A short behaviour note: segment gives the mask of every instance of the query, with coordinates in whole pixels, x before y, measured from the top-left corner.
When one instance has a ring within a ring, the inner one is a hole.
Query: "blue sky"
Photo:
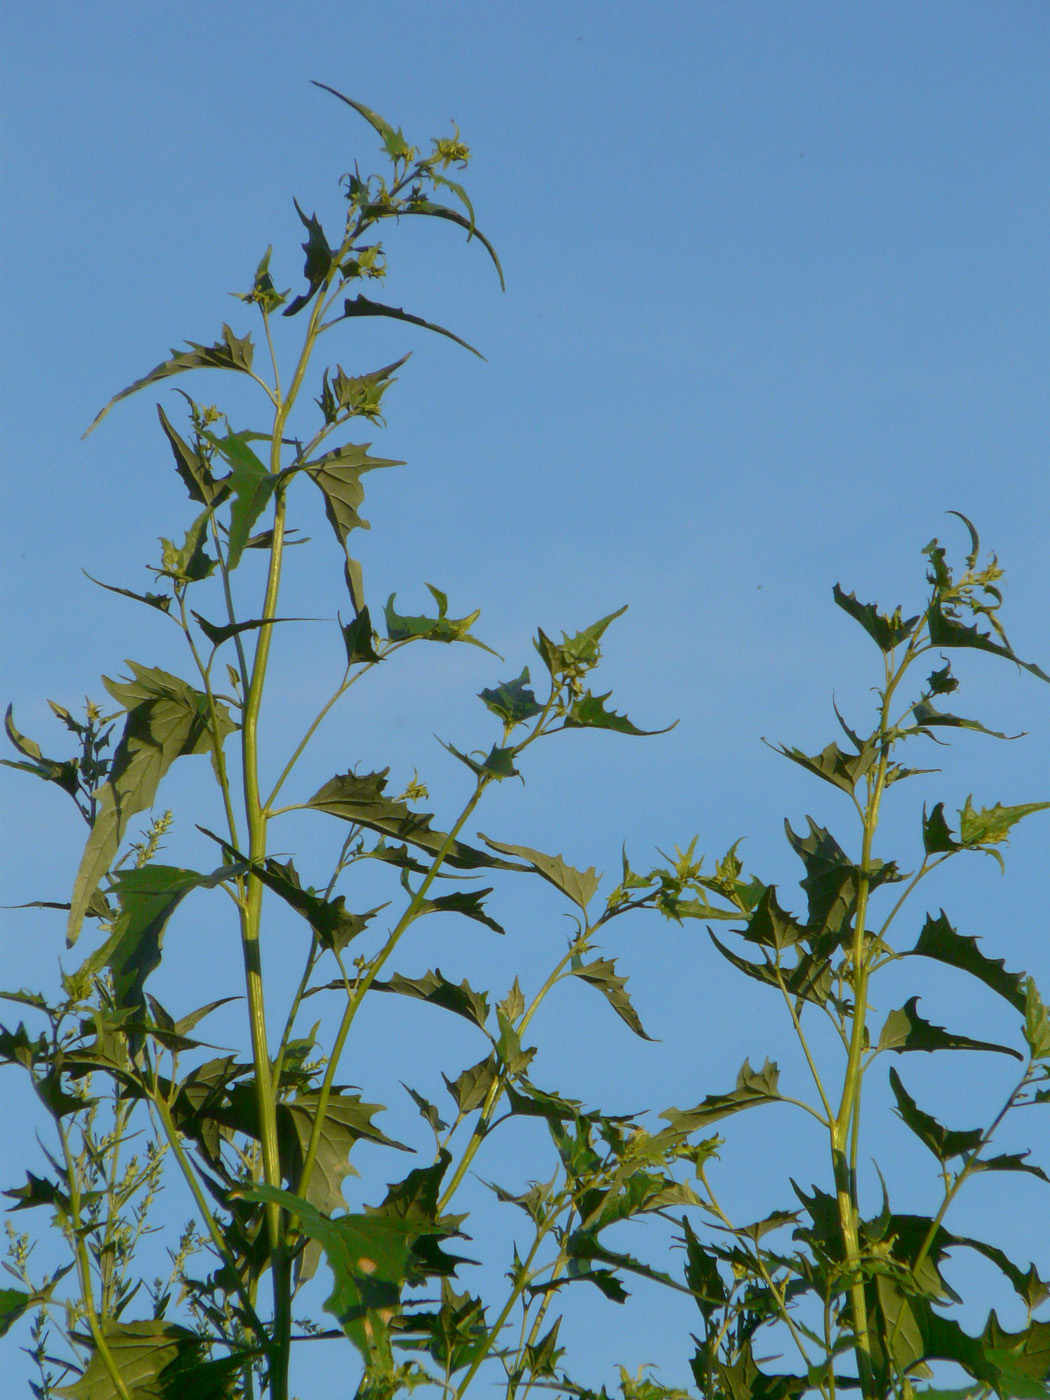
[[[607,639],[604,690],[644,728],[680,723],[657,740],[568,735],[537,755],[525,788],[497,792],[481,829],[613,872],[624,839],[639,860],[693,836],[713,856],[741,835],[750,868],[793,886],[781,823],[810,813],[849,836],[849,813],[759,742],[762,736],[815,751],[834,737],[831,692],[860,719],[877,674],[875,650],[830,600],[833,582],[890,606],[922,597],[923,547],[934,534],[966,544],[948,509],[968,514],[1007,570],[1006,622],[1019,653],[1050,668],[1046,558],[1050,261],[1050,10],[1040,3],[562,4],[128,4],[9,0],[3,15],[2,396],[5,456],[0,557],[5,699],[30,735],[57,739],[46,697],[72,704],[127,657],[177,670],[178,656],[156,620],[89,584],[81,571],[139,589],[160,534],[175,535],[188,520],[155,419],[156,394],[121,404],[86,442],[80,436],[101,404],[185,339],[212,341],[223,318],[242,330],[248,317],[226,294],[244,287],[269,242],[279,285],[299,284],[302,234],[291,199],[335,222],[339,174],[374,157],[374,133],[309,80],[322,80],[376,108],[419,144],[457,124],[475,156],[465,182],[507,274],[504,294],[482,252],[445,227],[396,230],[386,299],[453,328],[485,352],[485,363],[411,328],[376,324],[337,351],[351,373],[411,351],[375,449],[410,465],[367,482],[371,533],[360,546],[370,596],[422,611],[427,580],[448,591],[453,613],[483,607],[479,633],[520,670],[536,627],[573,630],[629,602]],[[589,1003],[542,1026],[561,1088],[612,1107],[692,1102],[730,1083],[743,1057],[783,1053],[762,1001],[715,961],[701,930],[648,925],[618,934],[615,950],[658,1046],[644,1046]],[[504,674],[483,652],[415,653],[397,678],[330,725],[314,777],[360,762],[425,776],[440,812],[458,800],[462,782],[431,736],[480,744],[487,733],[475,692]],[[973,737],[937,754],[945,773],[901,793],[887,821],[887,853],[908,859],[922,801],[1046,799],[1050,688],[979,658],[959,667],[966,711],[1024,738],[1007,747]],[[979,861],[927,897],[1050,990],[1044,887],[1046,817],[1013,839],[1005,879]],[[82,836],[50,797],[8,771],[0,785],[10,833],[1,853],[3,902],[64,897]],[[620,1359],[684,1381],[690,1319],[641,1289],[625,1313],[587,1299],[571,1352],[597,1383]],[[502,914],[522,924],[497,954],[454,931],[412,957],[481,981],[535,970],[561,937],[559,909],[507,898]],[[312,623],[278,654],[270,711],[274,728],[322,692],[336,663],[332,627]],[[3,914],[5,986],[45,977],[62,941],[48,914]],[[731,1121],[728,1189],[782,1204],[781,1186],[748,1162],[762,1129]],[[330,619],[340,604],[338,562],[321,548],[322,571],[289,578],[288,611]],[[1000,1238],[1046,1259],[1050,1236],[981,1184],[980,1207]],[[933,1020],[968,1013],[991,1030],[999,1011],[952,984],[923,1005]],[[249,401],[202,377],[186,387],[246,415]],[[168,854],[203,860],[189,814]],[[172,779],[171,805],[193,797],[193,779]],[[26,1156],[3,1144],[5,1186]],[[1050,1146],[1046,1125],[1026,1124],[1027,1144]],[[817,1180],[802,1141],[786,1154]],[[398,1065],[384,1054],[374,1072],[396,1083]],[[168,970],[173,999],[193,987]]]

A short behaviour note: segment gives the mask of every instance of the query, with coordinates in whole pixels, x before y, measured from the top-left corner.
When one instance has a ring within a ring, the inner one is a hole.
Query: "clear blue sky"
[[[1007,569],[1007,623],[1019,653],[1050,667],[1046,616],[1050,341],[1050,8],[1041,2],[786,4],[379,3],[68,4],[7,0],[2,17],[3,496],[0,552],[3,688],[25,732],[52,739],[46,697],[73,704],[125,658],[177,668],[165,631],[80,573],[139,589],[158,537],[187,524],[149,394],[119,407],[85,443],[79,437],[102,403],[186,338],[206,342],[248,317],[225,293],[243,288],[269,242],[280,287],[299,282],[301,230],[291,200],[335,221],[340,173],[374,157],[374,134],[309,80],[329,83],[381,111],[419,145],[456,123],[475,154],[466,182],[507,274],[503,295],[484,256],[450,228],[404,228],[392,236],[389,300],[455,329],[485,352],[485,363],[410,328],[378,326],[338,351],[351,373],[411,351],[375,449],[410,465],[367,484],[372,532],[361,547],[370,595],[423,609],[426,579],[449,591],[453,613],[483,607],[480,631],[517,673],[535,628],[572,630],[629,602],[608,638],[605,687],[643,728],[681,721],[672,734],[645,742],[587,734],[538,756],[524,791],[499,792],[481,829],[614,872],[623,839],[639,859],[699,832],[699,848],[718,855],[739,835],[750,866],[790,888],[796,878],[780,829],[810,812],[850,836],[847,810],[760,744],[761,735],[816,751],[833,738],[832,691],[861,718],[878,656],[830,599],[833,582],[890,606],[922,597],[922,547],[934,534],[965,543],[946,510],[965,511]],[[779,1053],[764,1001],[717,964],[701,930],[644,925],[613,947],[658,1046],[644,1046],[590,1003],[549,1024],[551,1079],[609,1108],[691,1103],[730,1084],[743,1057]],[[477,690],[497,679],[490,657],[443,653],[410,663],[411,694],[388,691],[333,725],[317,778],[357,761],[422,772],[438,804],[456,801],[459,778],[430,735],[482,742]],[[907,861],[922,800],[1008,802],[1049,798],[1050,687],[976,660],[963,666],[965,711],[1026,738],[1009,747],[974,738],[939,753],[945,773],[898,796],[885,851]],[[931,893],[967,932],[1050,988],[1044,873],[1050,829],[1037,818],[1013,840],[1005,880],[982,861]],[[82,836],[52,798],[9,773],[0,779],[3,902],[64,897]],[[664,1380],[685,1380],[690,1318],[640,1287],[625,1313],[587,1298],[571,1352],[597,1384],[616,1362],[659,1362]],[[560,936],[558,909],[507,900],[511,937],[497,955],[471,938],[417,950],[419,968],[491,959],[494,979],[540,967]],[[322,691],[334,662],[331,630],[316,624],[284,652],[272,700],[277,720]],[[61,949],[61,930],[48,914],[3,914],[4,986],[40,981]],[[1025,1260],[1050,1250],[1045,1199],[1018,1188],[1029,1221],[980,1184],[988,1227]],[[753,1173],[746,1155],[762,1128],[730,1120],[727,1175],[766,1207],[785,1203],[782,1174]],[[932,1020],[992,1029],[999,1011],[951,984],[923,1005]],[[340,595],[335,561],[321,584],[293,581],[288,611],[330,618]],[[0,1147],[4,1186],[17,1181],[29,1140]],[[169,854],[201,861],[189,816]],[[785,1168],[819,1179],[800,1142],[785,1152]],[[1050,1130],[1031,1120],[1025,1140],[1050,1158]],[[196,380],[198,398],[224,393],[222,379]],[[377,1074],[409,1074],[385,1048]]]

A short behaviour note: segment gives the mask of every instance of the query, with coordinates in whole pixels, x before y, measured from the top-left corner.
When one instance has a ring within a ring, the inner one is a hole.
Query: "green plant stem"
[[[126,1386],[107,1342],[95,1307],[91,1276],[91,1266],[80,1214],[81,1201],[80,1184],[67,1135],[60,1121],[55,1120],[64,1158],[69,1189],[71,1225],[69,1236],[72,1242],[85,1313],[94,1345],[105,1366],[119,1400],[134,1400]]]
[[[538,1227],[535,1239],[527,1257],[522,1265],[519,1280],[513,1287],[497,1320],[488,1330],[486,1341],[472,1361],[466,1373],[456,1389],[457,1400],[462,1400],[474,1377],[491,1350],[529,1280],[529,1272],[547,1231],[546,1227]]]

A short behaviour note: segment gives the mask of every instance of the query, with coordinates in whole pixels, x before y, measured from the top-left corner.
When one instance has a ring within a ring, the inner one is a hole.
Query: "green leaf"
[[[846,1005],[832,995],[832,979],[829,957],[822,952],[800,951],[795,967],[778,966],[770,961],[755,963],[741,957],[721,943],[712,930],[708,928],[709,937],[723,957],[740,971],[754,980],[778,989],[782,986],[791,996],[823,1006],[830,1002],[844,1009]]]
[[[752,1068],[748,1058],[737,1075],[736,1087],[728,1093],[709,1095],[693,1109],[684,1111],[673,1108],[660,1113],[660,1117],[668,1121],[676,1133],[689,1133],[725,1117],[761,1103],[778,1101],[781,1097],[778,1090],[779,1070],[776,1064],[766,1059],[761,1070],[757,1071]]]
[[[419,906],[420,915],[435,912],[455,913],[481,923],[496,933],[505,934],[504,928],[485,911],[482,905],[482,900],[492,893],[492,887],[475,891],[458,890],[448,894],[424,899]]]
[[[128,660],[134,679],[119,683],[103,678],[111,695],[128,711],[124,732],[115,751],[108,777],[99,792],[97,812],[74,883],[66,940],[70,947],[76,940],[99,883],[110,867],[131,816],[152,806],[159,783],[175,759],[183,755],[209,753],[237,728],[224,704],[215,702],[217,731],[213,736],[207,697],[178,678],[156,668],[146,668]]]
[[[967,1155],[979,1147],[983,1137],[982,1129],[956,1131],[947,1129],[933,1117],[920,1109],[904,1087],[896,1070],[891,1068],[889,1072],[890,1085],[895,1097],[899,1116],[943,1166],[950,1158]]]
[[[194,521],[187,532],[183,544],[179,547],[172,541],[162,537],[161,573],[178,583],[188,584],[207,578],[214,572],[217,561],[208,554],[204,546],[207,538],[207,527],[214,509],[208,506]],[[148,602],[153,595],[145,595],[142,600]]]
[[[340,620],[340,628],[346,652],[348,666],[359,664],[375,664],[381,660],[374,647],[375,635],[367,606],[363,606],[352,621],[344,626]]]
[[[13,707],[10,703],[5,713],[4,726],[8,738],[17,751],[23,754],[30,762],[20,762],[0,759],[0,765],[28,772],[46,781],[53,782],[75,798],[79,790],[79,765],[76,760],[58,761],[45,758],[37,744],[19,732],[13,720]]]
[[[939,711],[927,700],[916,702],[911,711],[919,731],[925,731],[931,728],[942,727],[963,728],[1005,740],[1023,737],[1019,735],[1012,736],[1005,733],[989,729],[979,722]],[[913,733],[918,731],[903,731]]]
[[[116,1004],[120,1008],[145,1009],[144,983],[160,963],[165,927],[181,902],[193,889],[214,887],[244,868],[225,866],[208,875],[191,870],[160,865],[147,865],[118,873],[113,876],[113,889],[119,900],[120,907],[109,935],[101,947],[88,958],[81,969],[81,974],[93,974],[105,965],[112,971]]]
[[[582,872],[566,864],[561,855],[549,856],[528,847],[499,843],[478,832],[487,846],[503,854],[517,856],[526,861],[533,870],[565,894],[584,911],[599,887],[600,877],[594,867]]]
[[[447,842],[446,834],[431,829],[432,814],[413,812],[405,803],[385,797],[388,768],[380,772],[360,775],[350,772],[332,778],[304,805],[378,832],[384,836],[407,842],[435,856]],[[457,840],[452,842],[445,857],[448,864],[461,869],[485,867],[520,871],[528,867],[504,861]],[[387,859],[394,853],[386,851]]]
[[[944,816],[944,802],[938,802],[928,816],[924,805],[922,823],[924,848],[927,855],[952,852],[961,848],[954,838]]]
[[[257,266],[253,280],[252,290],[247,294],[233,293],[239,300],[259,305],[266,314],[271,314],[287,300],[288,292],[279,293],[269,271],[269,264],[272,253],[272,245],[269,245]]]
[[[570,637],[563,631],[561,644],[555,644],[540,630],[534,645],[544,661],[553,679],[569,674],[578,675],[593,669],[600,662],[601,652],[600,641],[607,627],[627,610],[627,604]]]
[[[486,994],[472,990],[465,978],[458,986],[442,976],[440,969],[426,972],[421,978],[411,978],[396,974],[387,981],[373,981],[371,989],[400,994],[439,1006],[465,1018],[484,1030],[489,1009]]]
[[[916,946],[903,956],[921,956],[933,959],[967,973],[986,985],[1024,1014],[1026,1004],[1023,974],[1006,972],[1004,960],[989,959],[979,951],[977,937],[959,935],[942,909],[936,919],[928,914]]]
[[[442,1073],[442,1077],[450,1094],[453,1098],[461,1115],[469,1113],[483,1103],[492,1085],[498,1076],[498,1064],[495,1055],[491,1055],[463,1071],[453,1082]]]
[[[425,198],[418,198],[409,202],[398,211],[398,216],[413,216],[436,217],[453,223],[467,232],[469,240],[475,237],[487,251],[500,279],[501,290],[505,290],[505,281],[500,261],[493,246],[486,236],[477,228],[472,218],[466,218],[456,210]]]
[[[920,620],[919,615],[904,621],[899,606],[890,617],[879,613],[875,604],[861,604],[852,592],[848,596],[836,582],[833,588],[833,596],[835,603],[857,621],[872,638],[884,653],[889,653],[912,633]]]
[[[819,755],[811,756],[796,748],[779,745],[773,746],[775,751],[848,794],[852,795],[857,784],[871,768],[876,756],[874,745],[866,744],[858,754],[847,754],[836,743],[832,742]]]
[[[307,231],[307,240],[302,246],[305,253],[304,275],[308,283],[308,290],[294,299],[285,309],[282,314],[287,317],[293,316],[311,301],[331,269],[335,258],[335,253],[330,247],[322,227],[314,214],[307,218],[297,200],[293,200],[297,214]]]
[[[161,612],[169,613],[173,598],[169,595],[149,592],[142,594],[117,586],[107,584],[91,575],[84,569],[83,574],[92,582],[103,589],[145,604]]]
[[[469,634],[469,629],[480,615],[480,608],[462,618],[456,619],[447,617],[447,596],[430,584],[426,584],[438,604],[438,618],[422,616],[399,616],[394,607],[395,594],[390,595],[384,610],[389,641],[393,642],[416,638],[447,643],[462,641],[478,646],[492,654],[497,655],[491,648]]]
[[[1006,807],[998,803],[990,808],[974,809],[969,795],[959,815],[959,844],[961,848],[987,850],[1003,867],[1003,862],[999,853],[987,848],[1008,841],[1010,829],[1019,821],[1030,814],[1050,808],[1050,802],[1029,803]]]
[[[596,959],[590,962],[571,969],[573,974],[601,991],[615,1011],[634,1033],[644,1040],[653,1040],[645,1031],[625,989],[627,979],[615,974],[615,961],[607,959]]]
[[[998,1044],[976,1040],[952,1033],[925,1020],[917,1012],[918,995],[908,1000],[904,1007],[889,1014],[879,1036],[878,1049],[897,1052],[916,1051],[931,1052],[942,1049],[987,1051],[1005,1054],[1023,1061],[1024,1057],[1018,1051]]]
[[[203,1340],[195,1333],[177,1324],[158,1320],[125,1322],[108,1321],[104,1332],[106,1344],[127,1393],[134,1400],[174,1400],[179,1394],[188,1395],[190,1391],[181,1388],[173,1373],[186,1360],[199,1361]],[[56,1388],[54,1393],[68,1400],[119,1400],[120,1395],[101,1354],[88,1339],[86,1343],[91,1349],[91,1357],[87,1368],[75,1384]],[[200,1394],[203,1400],[229,1393],[228,1385],[224,1390],[193,1390],[194,1396]],[[180,1380],[185,1384],[187,1377],[184,1372]]]
[[[574,700],[564,722],[564,728],[599,728],[636,736],[650,736],[666,733],[675,727],[677,721],[664,728],[653,731],[646,731],[637,727],[625,716],[605,708],[605,703],[611,692],[596,696],[587,689],[582,695]]]
[[[349,556],[347,538],[353,529],[370,527],[357,511],[365,496],[360,477],[366,471],[403,465],[402,461],[369,456],[369,444],[347,443],[306,464],[303,469],[323,495],[327,518],[344,553],[347,585],[355,613],[360,614],[364,605],[357,563]]]
[[[786,911],[781,908],[776,897],[776,885],[765,887],[742,935],[748,941],[780,952],[799,943],[806,935],[806,930]]]
[[[244,436],[232,433],[221,439],[206,432],[205,436],[229,464],[231,470],[227,480],[234,497],[231,507],[227,554],[227,568],[231,571],[237,567],[251,534],[251,530],[271,498],[278,477],[269,474],[265,466],[249,446]]]
[[[931,645],[935,647],[954,648],[975,648],[1008,659],[1044,681],[1050,681],[1050,677],[1037,665],[1020,660],[1009,645],[1000,644],[988,633],[981,633],[977,623],[969,626],[945,614],[939,601],[934,600],[927,614],[928,631]]]
[[[185,342],[191,347],[188,351],[180,352],[173,349],[170,358],[154,367],[149,373],[115,395],[96,416],[84,435],[91,432],[116,403],[143,388],[173,375],[198,368],[218,368],[250,373],[254,349],[250,335],[240,338],[235,337],[229,326],[224,323],[222,329],[222,339],[211,346],[206,346],[190,341]]]
[[[342,316],[335,320],[357,317],[386,317],[418,326],[448,338],[482,359],[486,358],[480,351],[459,336],[444,327],[407,312],[400,308],[373,301],[359,293],[355,298],[345,298]]]
[[[191,610],[194,618],[213,647],[217,648],[226,641],[241,633],[282,622],[299,621],[306,620],[301,618],[283,618],[255,619],[241,622],[218,625],[211,623],[195,610]]]
[[[306,1197],[316,1208],[326,1213],[346,1209],[341,1187],[347,1176],[358,1174],[348,1160],[354,1144],[362,1140],[408,1152],[409,1148],[385,1134],[371,1121],[382,1105],[363,1103],[359,1095],[337,1090],[329,1095],[313,1170],[306,1191]],[[278,1131],[282,1170],[287,1180],[299,1183],[320,1100],[318,1092],[308,1092],[278,1104]],[[241,1109],[252,1126],[251,1136],[259,1137],[254,1103],[246,1102],[248,1095],[255,1093],[253,1084],[237,1088]]]
[[[515,1084],[507,1083],[506,1092],[512,1113],[519,1116],[543,1117],[549,1122],[562,1122],[578,1119],[581,1106],[579,1101],[567,1099],[559,1095],[539,1090],[523,1077]]]
[[[20,1289],[0,1288],[0,1338],[2,1338],[18,1320],[32,1306],[32,1295]]]
[[[493,746],[486,756],[483,750],[474,751],[479,757],[462,752],[450,743],[439,740],[443,747],[466,766],[479,778],[485,777],[499,781],[509,777],[521,776],[514,766],[515,749],[511,747]]]
[[[157,409],[161,425],[172,449],[177,471],[184,484],[191,499],[210,509],[214,509],[225,500],[229,493],[229,484],[225,481],[217,482],[207,461],[187,444],[172,426],[159,403]]]
[[[290,1192],[261,1184],[243,1192],[246,1200],[278,1204],[297,1216],[301,1230],[322,1247],[334,1280],[333,1290],[322,1306],[332,1314],[368,1363],[390,1364],[389,1320],[400,1311],[401,1290],[409,1275],[413,1241],[421,1232],[417,1222],[386,1217],[346,1214],[333,1220]]]
[[[808,898],[808,922],[814,929],[837,933],[847,925],[856,900],[856,868],[831,834],[808,817],[809,834],[806,838],[798,837],[786,821],[785,826],[788,841],[806,868],[806,876],[800,883]]]
[[[1025,982],[1026,993],[1025,1004],[1025,1026],[1024,1033],[1033,1061],[1050,1059],[1050,1013],[1041,998],[1033,978],[1028,977]]]
[[[527,688],[531,679],[527,665],[515,680],[502,683],[495,688],[482,690],[478,695],[489,709],[512,727],[542,713],[544,707],[537,702],[534,692]]]

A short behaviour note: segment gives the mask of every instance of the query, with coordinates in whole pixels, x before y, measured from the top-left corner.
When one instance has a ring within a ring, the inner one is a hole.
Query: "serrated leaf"
[[[776,897],[776,885],[765,886],[745,929],[741,930],[741,935],[750,942],[780,952],[799,943],[806,935],[806,930],[786,911],[780,907]]]
[[[832,995],[832,978],[828,956],[820,952],[801,951],[795,968],[779,967],[769,961],[754,963],[739,956],[720,941],[709,927],[708,934],[717,949],[728,962],[749,977],[764,984],[778,989],[782,986],[791,996],[823,1006],[829,1003],[846,1008]]]
[[[1008,841],[1011,828],[1025,817],[1036,812],[1050,809],[1050,802],[1029,803],[1010,806],[1004,806],[998,803],[989,808],[974,809],[969,795],[959,815],[959,845],[964,848],[985,850],[996,858],[1001,867],[1003,863],[999,853],[988,848]]]
[[[178,678],[156,668],[146,668],[128,660],[134,679],[123,683],[103,679],[110,693],[128,712],[124,732],[113,755],[109,775],[99,791],[97,811],[74,883],[67,932],[67,946],[76,942],[85,915],[102,878],[110,868],[130,817],[152,805],[159,783],[175,759],[183,755],[207,753],[212,751],[211,716],[207,697]],[[220,745],[237,727],[225,706],[215,701],[218,732],[213,738]]]
[[[483,1060],[465,1070],[452,1082],[442,1073],[447,1089],[454,1100],[460,1113],[465,1114],[480,1106],[484,1101],[488,1092],[498,1075],[498,1065],[495,1055],[490,1055]]]
[[[840,749],[837,743],[832,742],[816,755],[810,756],[797,748],[780,745],[773,746],[775,751],[848,794],[852,795],[857,784],[871,768],[876,756],[876,751],[873,745],[864,745],[859,753],[849,754]]]
[[[403,465],[402,461],[369,456],[369,444],[347,443],[306,464],[303,469],[323,495],[327,518],[344,553],[348,589],[355,612],[359,614],[364,606],[359,577],[359,565],[349,556],[347,540],[351,530],[370,527],[357,511],[365,496],[360,477],[366,471]]]
[[[747,1059],[738,1073],[736,1087],[728,1093],[709,1095],[693,1109],[684,1111],[673,1108],[660,1113],[660,1117],[668,1121],[675,1133],[689,1133],[725,1117],[761,1103],[774,1102],[781,1098],[778,1088],[779,1072],[777,1064],[766,1059],[761,1070],[754,1070]]]
[[[348,666],[359,664],[376,664],[381,659],[375,650],[374,644],[375,636],[367,606],[362,606],[352,622],[344,626],[340,621],[340,628],[346,652]]]
[[[387,1217],[346,1214],[332,1220],[301,1198],[274,1187],[258,1185],[243,1193],[247,1200],[278,1204],[296,1215],[303,1232],[322,1247],[334,1281],[333,1290],[322,1306],[333,1315],[369,1364],[390,1365],[389,1321],[400,1311],[401,1290],[409,1275],[413,1241],[421,1234],[418,1222]]]
[[[879,613],[876,605],[859,603],[854,593],[846,594],[837,582],[833,587],[833,596],[835,603],[857,621],[872,638],[883,652],[887,654],[912,633],[920,620],[919,616],[904,620],[899,607],[891,616]]]
[[[249,446],[244,436],[232,433],[221,439],[206,432],[205,436],[229,464],[230,472],[226,480],[233,494],[231,506],[227,551],[227,568],[231,571],[237,567],[255,524],[272,496],[278,478],[268,472],[266,467]]]
[[[951,1130],[944,1127],[932,1116],[921,1110],[904,1087],[896,1070],[891,1068],[889,1072],[890,1085],[896,1101],[898,1113],[904,1122],[932,1153],[943,1166],[950,1158],[967,1155],[979,1147],[983,1136],[982,1129],[964,1130]]]
[[[441,1118],[435,1106],[421,1094],[407,1085],[402,1084],[416,1105],[422,1116],[430,1125],[436,1134],[446,1131],[448,1126]]]
[[[79,766],[76,760],[57,761],[44,757],[38,745],[19,732],[13,721],[13,706],[9,704],[5,713],[4,726],[8,738],[17,751],[23,754],[30,761],[22,762],[0,759],[0,765],[28,772],[46,781],[54,783],[75,798],[79,790]]]
[[[460,619],[447,617],[447,597],[432,585],[426,584],[438,604],[439,613],[436,618],[424,616],[400,616],[393,605],[397,593],[391,593],[384,610],[388,636],[392,642],[416,638],[445,643],[466,642],[497,655],[490,647],[469,634],[471,627],[480,615],[480,608]]]
[[[195,610],[191,610],[192,615],[211,644],[216,648],[240,633],[283,622],[300,621],[306,620],[299,618],[283,618],[255,619],[236,623],[216,624],[211,623]]]
[[[332,268],[335,255],[329,244],[316,215],[306,216],[297,200],[293,200],[297,214],[307,231],[307,241],[301,245],[305,254],[304,275],[308,283],[307,291],[294,299],[282,313],[285,317],[293,316],[310,302]]]
[[[184,484],[191,499],[209,508],[215,508],[225,500],[229,493],[229,485],[224,481],[216,481],[208,463],[182,439],[166,417],[162,407],[158,403],[157,410],[161,425],[172,449],[177,471]]]
[[[173,349],[170,358],[154,367],[150,372],[112,397],[91,423],[84,436],[91,432],[117,402],[154,383],[176,374],[198,368],[218,368],[250,373],[254,349],[250,335],[240,338],[235,336],[227,324],[222,325],[222,339],[209,347],[190,341],[185,342],[191,347],[188,351],[179,352]]]
[[[346,1209],[341,1187],[347,1176],[357,1175],[348,1158],[355,1143],[365,1141],[407,1152],[409,1148],[384,1134],[372,1121],[383,1105],[362,1102],[359,1095],[337,1090],[329,1095],[313,1170],[305,1192],[307,1199],[325,1213]],[[311,1091],[279,1104],[277,1114],[282,1170],[287,1180],[299,1183],[320,1100],[319,1093]],[[253,1090],[249,1087],[237,1089],[243,1100]],[[254,1105],[244,1103],[245,1112],[254,1115]],[[256,1128],[251,1135],[260,1136]]]
[[[84,575],[97,586],[114,593],[145,604],[159,611],[169,613],[173,598],[169,595],[148,592],[141,594],[129,589],[107,584],[91,575],[87,571],[83,570]]]
[[[1050,1013],[1041,998],[1033,978],[1026,978],[1025,1022],[1024,1034],[1033,1060],[1050,1059]]]
[[[582,695],[574,700],[564,720],[564,728],[598,728],[635,736],[652,736],[669,732],[676,726],[678,720],[664,728],[653,731],[646,731],[637,727],[625,716],[605,708],[605,703],[612,691],[597,696],[586,690]]]
[[[998,1044],[976,1040],[950,1032],[925,1020],[917,1012],[918,996],[914,996],[901,1008],[889,1014],[879,1036],[878,1049],[897,1052],[916,1051],[931,1052],[942,1049],[987,1051],[1005,1054],[1022,1061],[1024,1057],[1018,1051]]]
[[[653,1040],[645,1031],[625,989],[627,979],[615,974],[615,960],[596,959],[571,969],[572,974],[601,991],[615,1011],[634,1033],[644,1040]]]
[[[509,777],[520,776],[514,765],[515,749],[493,745],[487,756],[483,751],[477,751],[484,756],[477,758],[461,751],[450,743],[439,740],[443,747],[472,771],[479,778],[485,777],[499,781]]]
[[[954,838],[944,816],[944,803],[939,801],[928,815],[924,805],[922,823],[924,848],[927,855],[952,852],[959,849],[959,844]]]
[[[160,1320],[108,1322],[105,1327],[106,1345],[127,1394],[134,1400],[168,1400],[179,1393],[179,1382],[172,1373],[181,1369],[180,1362],[189,1362],[195,1371],[200,1363],[202,1339],[195,1333],[177,1324]],[[87,1368],[75,1384],[55,1388],[54,1393],[68,1400],[119,1400],[120,1394],[100,1353],[88,1340],[91,1354]],[[214,1400],[231,1392],[227,1383],[221,1389],[194,1387],[194,1395],[200,1395],[202,1400]],[[190,1378],[183,1372],[182,1381]]]
[[[145,1009],[144,986],[146,980],[160,964],[165,928],[181,901],[194,889],[214,887],[243,868],[223,866],[210,874],[164,865],[146,865],[138,868],[119,872],[113,876],[113,890],[119,901],[119,909],[107,939],[87,960],[81,969],[81,974],[92,974],[107,966],[112,974],[116,1005],[120,1008]]]
[[[423,914],[435,912],[456,913],[480,923],[501,935],[505,934],[504,928],[484,910],[482,900],[492,893],[492,887],[475,891],[459,890],[448,894],[424,899],[419,906],[419,912]]]
[[[446,834],[431,829],[432,814],[413,812],[405,803],[385,797],[388,769],[361,776],[351,772],[333,777],[304,805],[378,832],[384,836],[407,842],[435,856],[447,842]],[[449,865],[462,869],[485,867],[520,871],[528,867],[504,861],[457,840],[452,843],[445,858]],[[388,849],[384,858],[391,859],[394,853]]]
[[[494,688],[482,690],[478,695],[489,709],[510,725],[517,725],[541,713],[544,707],[537,702],[534,692],[528,688],[530,680],[529,669],[526,665],[516,680],[503,683]]]
[[[561,644],[556,644],[540,630],[534,645],[544,661],[553,679],[568,672],[578,674],[592,669],[598,664],[601,654],[600,641],[607,627],[627,610],[627,604],[571,636],[563,632]]]
[[[468,219],[455,210],[425,198],[420,198],[411,201],[398,211],[398,216],[414,216],[436,217],[453,223],[468,233],[468,241],[475,237],[487,251],[500,279],[501,290],[505,290],[504,276],[499,258],[491,242],[476,226],[472,217]]]
[[[903,956],[921,956],[933,959],[967,973],[986,985],[1024,1014],[1026,1004],[1023,974],[1006,972],[1004,960],[987,958],[979,951],[977,937],[959,935],[942,909],[937,919],[928,915],[915,947]]]
[[[355,298],[345,298],[342,317],[336,319],[360,317],[385,317],[408,323],[428,330],[448,338],[482,359],[485,358],[480,351],[456,334],[438,324],[429,322],[400,308],[373,301],[359,293]]]
[[[1023,661],[1017,657],[1010,646],[999,643],[989,634],[980,632],[978,624],[968,625],[946,615],[939,602],[935,600],[928,611],[927,618],[929,637],[932,646],[950,648],[976,648],[1007,659],[1045,681],[1050,681],[1050,677],[1037,665]]]
[[[525,861],[541,876],[565,894],[584,911],[599,887],[600,877],[593,866],[585,871],[577,870],[566,863],[561,856],[549,856],[528,847],[499,843],[478,832],[486,845],[502,854],[518,856]]]
[[[961,728],[978,732],[1001,739],[1006,740],[1023,737],[1019,735],[1012,736],[1002,732],[991,730],[979,722],[937,710],[927,699],[916,703],[911,712],[919,730],[940,727]]]
[[[399,994],[421,1000],[448,1010],[467,1019],[480,1028],[484,1029],[489,1010],[486,994],[473,990],[465,979],[457,985],[445,978],[438,969],[426,972],[421,978],[409,978],[397,973],[387,981],[373,981],[371,989]]]
[[[162,537],[160,542],[162,546],[161,564],[164,575],[179,583],[188,584],[207,578],[214,572],[217,561],[208,554],[204,546],[207,535],[207,527],[213,513],[213,508],[208,507],[198,515],[187,531],[182,546],[177,545],[172,541]],[[153,595],[145,595],[143,600],[147,601]]]

